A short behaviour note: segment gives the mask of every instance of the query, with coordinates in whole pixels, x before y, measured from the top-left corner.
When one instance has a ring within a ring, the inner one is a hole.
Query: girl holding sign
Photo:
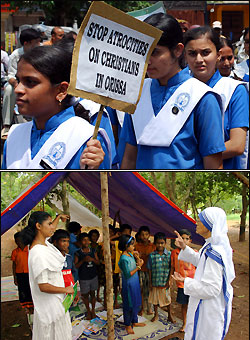
[[[208,26],[196,28],[187,32],[184,37],[185,53],[186,59],[194,77],[199,80],[205,83],[216,91],[221,95],[223,106],[224,136],[226,150],[222,153],[224,169],[247,169],[247,157],[243,154],[246,143],[246,136],[249,125],[249,98],[247,90],[242,82],[236,80],[228,77],[222,77],[216,67],[220,55],[221,43],[216,33]]]
[[[222,153],[225,149],[223,138],[220,99],[219,95],[206,85],[190,76],[188,70],[181,68],[182,55],[184,47],[182,30],[178,22],[170,15],[160,13],[152,15],[145,19],[145,22],[160,29],[163,33],[150,58],[147,71],[149,79],[145,79],[141,97],[134,114],[130,116],[126,113],[122,133],[126,140],[126,146],[121,169],[217,169],[222,168]]]
[[[32,297],[34,305],[34,315],[32,340],[62,340],[72,340],[71,329],[71,322],[69,312],[66,313],[62,303],[64,298],[65,294],[73,294],[74,290],[72,286],[65,287],[62,270],[65,260],[65,258],[59,250],[48,241],[48,238],[52,236],[55,230],[55,225],[48,213],[41,211],[37,211],[32,213],[29,219],[27,227],[20,232],[20,236],[24,245],[29,245],[28,267],[29,269],[29,279]]]
[[[58,46],[40,46],[21,55],[18,65],[17,76],[19,83],[15,90],[19,113],[33,118],[31,122],[13,126],[10,131],[4,149],[2,168],[7,169],[77,169],[84,168],[87,164],[89,169],[105,169],[110,168],[110,163],[108,151],[108,141],[104,134],[98,134],[98,140],[89,140],[93,134],[94,128],[88,121],[76,116],[71,102],[73,97],[66,94],[69,85],[72,53],[69,49]]]

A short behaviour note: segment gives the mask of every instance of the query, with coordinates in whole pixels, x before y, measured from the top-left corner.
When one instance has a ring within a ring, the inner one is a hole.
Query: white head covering
[[[227,280],[231,283],[235,277],[234,265],[232,258],[232,248],[231,248],[227,233],[228,233],[228,228],[226,219],[226,215],[223,209],[216,207],[209,207],[202,211],[199,215],[201,221],[204,225],[206,227],[211,231],[211,236],[210,241],[212,248],[220,254],[224,263]]]

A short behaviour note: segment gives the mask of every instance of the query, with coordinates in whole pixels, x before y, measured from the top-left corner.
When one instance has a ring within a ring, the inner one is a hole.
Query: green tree
[[[43,1],[33,1],[17,0],[15,1],[5,1],[5,3],[9,3],[14,10],[17,6],[20,9],[28,9],[27,15],[32,12],[37,10],[38,8],[42,9],[45,13],[46,18],[45,23],[46,25],[57,26],[72,26],[75,19],[77,20],[79,27],[92,1],[82,0],[65,0]],[[153,4],[149,1],[104,1],[107,3],[125,12],[133,11],[147,7]]]

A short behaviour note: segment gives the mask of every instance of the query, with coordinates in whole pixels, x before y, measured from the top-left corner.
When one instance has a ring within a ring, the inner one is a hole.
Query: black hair
[[[132,233],[132,227],[128,224],[122,224],[120,227],[120,232],[122,232],[126,229],[129,229]]]
[[[156,244],[156,241],[159,239],[164,239],[165,243],[166,241],[166,237],[165,233],[161,232],[157,232],[154,236],[154,244]]]
[[[63,238],[70,238],[70,235],[66,230],[62,229],[57,229],[54,234],[53,234],[51,238],[51,242],[53,243],[53,242]]]
[[[126,235],[121,235],[119,238],[118,248],[120,251],[124,251],[128,248],[131,243],[131,242],[135,240],[132,236]],[[131,237],[131,241],[130,239]]]
[[[54,86],[64,81],[70,82],[70,76],[72,53],[67,50],[62,51],[62,48],[59,47],[59,45],[53,46],[38,46],[25,52],[20,58],[19,63],[21,59],[30,64],[39,72],[49,79],[49,80]]]
[[[153,26],[163,31],[162,35],[157,44],[163,46],[167,47],[170,51],[172,58],[176,58],[174,53],[173,51],[177,46],[179,43],[183,43],[183,34],[182,29],[180,25],[176,19],[172,16],[167,14],[161,13],[156,13],[158,14],[153,14],[147,17],[144,21],[144,22]],[[179,64],[183,69],[184,65],[184,54],[182,54],[178,59]]]
[[[20,57],[19,62],[22,60],[32,65],[37,71],[41,73],[48,78],[52,85],[57,85],[64,81],[70,83],[70,78],[72,55],[72,51],[67,48],[63,48],[58,43],[57,45],[47,46],[38,46],[32,49],[30,49],[26,52]],[[67,95],[62,102],[62,105],[66,108],[72,105],[70,102],[72,97],[71,95]]]
[[[191,238],[191,232],[189,230],[185,229],[182,229],[177,232],[181,235],[181,236],[185,234],[189,236],[190,236],[190,240]]]
[[[247,34],[249,31],[249,27],[246,27],[244,30],[243,37],[245,41],[245,38]]]
[[[201,36],[205,36],[215,45],[217,52],[220,50],[221,46],[220,37],[211,27],[207,26],[201,26],[187,31],[184,35],[184,45],[185,47],[188,43],[190,41],[199,39]]]
[[[17,238],[20,238],[20,232],[16,232],[14,235],[14,236],[15,242]]]
[[[74,35],[78,36],[76,35],[78,34],[74,31],[69,31],[71,32],[66,33],[63,38],[64,42],[66,38],[67,39],[73,39],[75,41]]]
[[[24,42],[29,42],[35,39],[41,38],[40,37],[41,35],[42,34],[35,29],[33,28],[29,28],[21,31],[19,39],[22,46],[24,45]]]
[[[230,39],[223,37],[221,37],[220,40],[221,48],[227,46],[230,48],[231,48],[231,49],[234,54],[234,50],[232,42]]]
[[[91,238],[93,234],[97,234],[99,238],[100,234],[99,231],[97,229],[93,229],[91,230],[90,230],[88,234],[90,238]]]
[[[77,222],[73,221],[69,223],[67,227],[68,231],[70,232],[68,233],[73,233],[78,231],[81,230],[81,225]]]
[[[150,230],[148,226],[141,226],[139,229],[138,233],[141,233],[143,231],[148,232],[150,235]]]
[[[140,239],[140,235],[139,230],[135,235],[135,239],[138,244],[141,240]]]
[[[20,233],[20,236],[22,240],[22,242],[25,246],[31,244],[35,238],[37,234],[36,222],[37,223],[41,224],[45,221],[52,216],[48,213],[43,211],[36,211],[31,214],[29,219],[28,222],[28,226],[23,229]]]
[[[83,232],[79,234],[77,238],[78,241],[81,242],[83,238],[88,237],[90,240],[90,237],[88,233],[87,232]]]
[[[174,49],[178,44],[179,43],[183,43],[183,33],[180,25],[176,19],[172,16],[167,14],[161,13],[156,13],[158,14],[153,14],[147,17],[144,21],[144,22],[149,24],[163,31],[162,35],[160,39],[157,44],[160,45],[168,47],[170,51],[171,50]]]

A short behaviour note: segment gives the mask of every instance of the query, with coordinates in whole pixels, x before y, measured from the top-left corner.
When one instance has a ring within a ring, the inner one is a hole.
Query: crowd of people
[[[100,105],[84,98],[78,98],[67,94],[70,78],[72,54],[77,35],[74,31],[64,34],[62,27],[54,27],[51,33],[51,39],[43,43],[38,32],[32,28],[23,30],[20,35],[20,42],[23,46],[13,52],[7,65],[7,57],[1,50],[3,72],[7,73],[3,99],[3,125],[1,138],[6,140],[4,145],[2,169],[97,169],[248,169],[249,115],[249,27],[244,29],[241,46],[232,45],[231,41],[223,35],[221,22],[213,22],[212,27],[195,25],[191,26],[167,14],[159,13],[150,15],[143,21],[163,31],[162,35],[148,62],[147,77],[144,82],[141,98],[133,115],[105,107],[97,139],[92,140],[93,131]],[[23,122],[12,126],[14,111],[18,117],[22,116]]]
[[[119,228],[109,224],[110,247],[113,276],[114,298],[114,309],[119,308],[117,296],[121,293],[124,324],[127,334],[134,334],[134,327],[143,327],[147,324],[138,321],[138,315],[153,315],[150,322],[156,322],[159,318],[159,307],[166,311],[169,322],[176,323],[171,308],[171,291],[174,287],[175,280],[178,291],[176,301],[180,304],[183,321],[180,331],[185,333],[185,340],[197,339],[201,340],[210,339],[215,340],[224,339],[229,327],[231,317],[233,290],[231,283],[234,278],[234,266],[232,260],[232,251],[227,234],[226,214],[221,208],[211,207],[202,211],[199,215],[196,232],[206,240],[199,252],[191,248],[192,236],[188,229],[180,229],[176,234],[176,248],[173,249],[166,245],[166,236],[164,232],[157,232],[154,236],[154,242],[150,241],[151,234],[149,226],[141,226],[133,238],[132,227],[127,224],[120,224]],[[95,309],[96,301],[102,302],[104,309],[107,309],[105,267],[103,242],[98,243],[100,232],[95,228],[84,233],[80,224],[74,221],[68,222],[67,229],[57,229],[59,219],[67,220],[69,216],[60,214],[53,220],[47,212],[37,211],[31,214],[26,228],[15,234],[16,248],[12,253],[14,283],[18,286],[20,304],[25,308],[33,335],[31,339],[48,340],[71,340],[71,323],[69,311],[65,312],[62,302],[66,294],[74,294],[73,285],[78,282],[80,289],[80,296],[76,296],[74,303],[81,299],[86,309],[85,320],[90,320],[96,317]],[[103,285],[103,294],[100,294],[100,289]]]

